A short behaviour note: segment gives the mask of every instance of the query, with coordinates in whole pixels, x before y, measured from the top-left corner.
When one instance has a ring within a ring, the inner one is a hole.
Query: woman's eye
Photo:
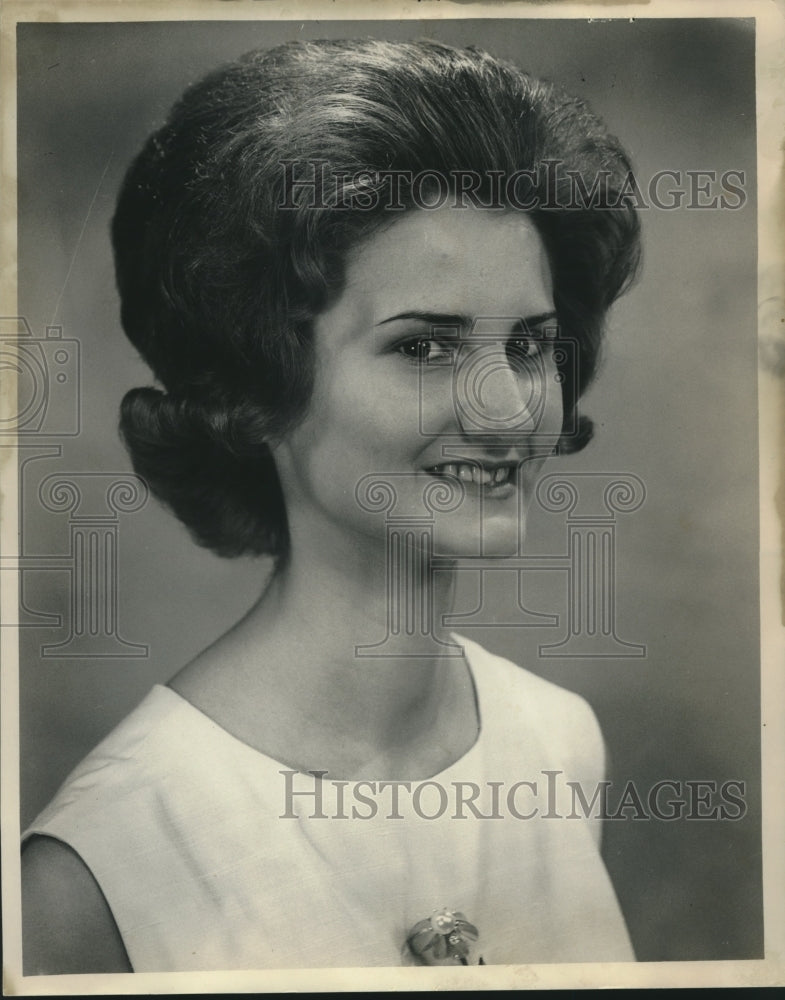
[[[397,347],[398,352],[410,360],[424,364],[449,364],[454,358],[454,348],[450,345],[434,339],[417,338],[400,343]]]
[[[507,353],[512,358],[519,358],[523,359],[535,356],[539,351],[541,347],[541,343],[538,338],[531,336],[520,336],[509,339],[507,343]]]

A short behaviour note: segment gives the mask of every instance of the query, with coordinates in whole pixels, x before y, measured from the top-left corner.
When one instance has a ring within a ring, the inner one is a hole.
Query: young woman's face
[[[435,550],[445,556],[516,553],[525,528],[525,514],[539,470],[558,438],[562,424],[562,396],[552,342],[556,327],[550,268],[542,240],[532,222],[521,214],[466,208],[433,211],[412,210],[356,248],[348,259],[344,292],[315,322],[316,378],[307,417],[275,446],[275,454],[287,507],[292,542],[336,539],[356,546],[362,538],[384,540],[386,520],[412,519],[433,524]]]

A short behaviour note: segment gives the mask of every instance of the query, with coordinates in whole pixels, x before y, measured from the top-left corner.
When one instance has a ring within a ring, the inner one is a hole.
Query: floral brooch
[[[467,921],[463,913],[442,908],[415,924],[408,935],[407,943],[412,953],[426,965],[450,965],[458,963],[463,965],[476,964],[470,960],[472,947],[479,937],[479,933],[476,927]],[[481,955],[477,964],[485,965]]]

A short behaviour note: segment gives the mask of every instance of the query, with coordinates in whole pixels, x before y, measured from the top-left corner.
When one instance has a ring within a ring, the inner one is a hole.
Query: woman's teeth
[[[465,463],[449,463],[429,469],[432,474],[455,477],[464,482],[470,482],[480,485],[500,485],[508,481],[511,470],[511,466],[502,466],[491,470],[477,465]]]

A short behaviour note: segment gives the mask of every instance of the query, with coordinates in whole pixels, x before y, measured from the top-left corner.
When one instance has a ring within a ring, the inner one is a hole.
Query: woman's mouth
[[[426,470],[429,474],[437,476],[457,479],[463,483],[484,487],[490,492],[505,486],[513,486],[515,483],[514,470],[518,467],[510,464],[489,466],[479,463],[457,462],[449,462],[430,467]]]

